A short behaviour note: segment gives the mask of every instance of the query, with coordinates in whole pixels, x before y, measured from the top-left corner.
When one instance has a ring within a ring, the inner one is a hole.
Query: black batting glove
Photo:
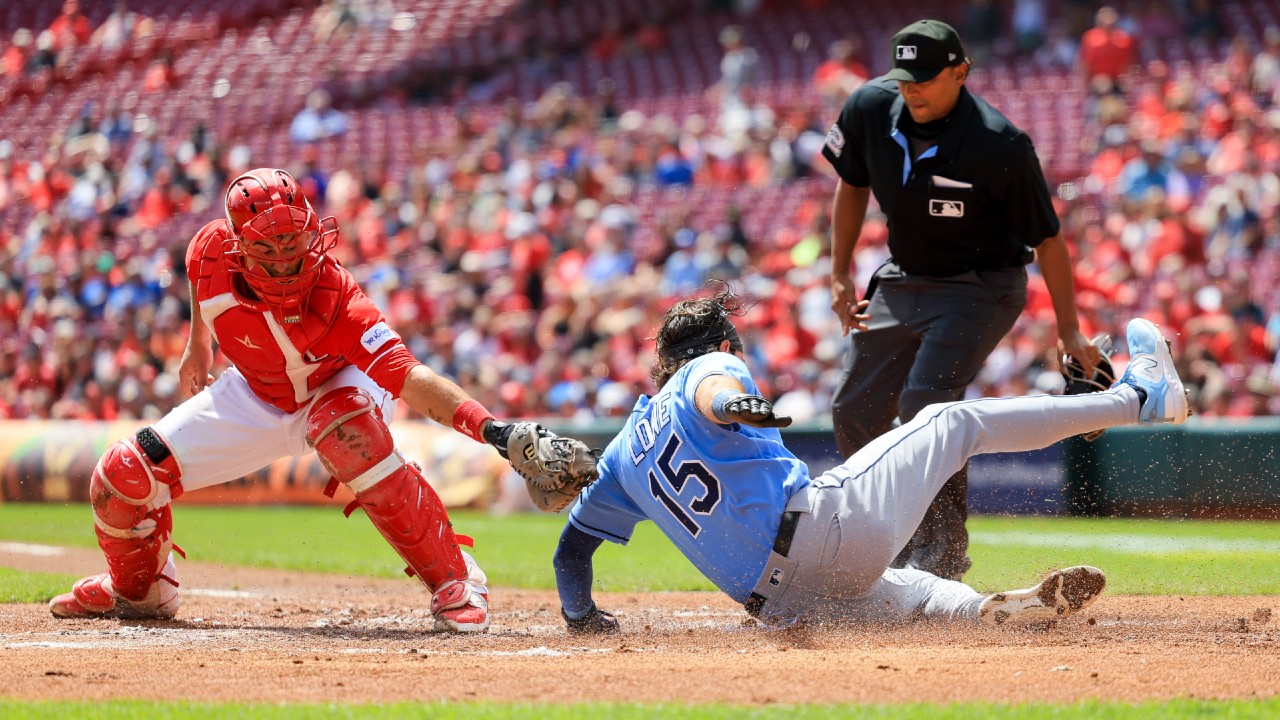
[[[579,619],[572,619],[567,615],[562,606],[562,616],[566,623],[567,628],[570,634],[585,635],[596,635],[620,633],[620,626],[614,615],[608,612],[599,610],[593,601],[591,607],[585,616]]]
[[[772,404],[764,398],[758,395],[744,393],[730,394],[726,392],[717,395],[713,403],[713,412],[717,418],[724,422],[735,422],[761,428],[782,428],[790,426],[792,422],[791,417],[775,415]]]

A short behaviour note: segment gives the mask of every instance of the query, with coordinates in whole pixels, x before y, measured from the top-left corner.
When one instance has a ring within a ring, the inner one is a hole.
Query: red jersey
[[[286,413],[294,413],[308,402],[320,386],[345,367],[354,365],[380,385],[397,398],[411,369],[420,364],[351,276],[337,261],[326,257],[319,280],[308,296],[300,322],[282,324],[269,307],[250,290],[240,274],[231,269],[223,248],[233,237],[229,223],[222,219],[209,222],[195,236],[187,251],[187,271],[201,316],[229,362],[241,372],[251,389],[261,399]]]

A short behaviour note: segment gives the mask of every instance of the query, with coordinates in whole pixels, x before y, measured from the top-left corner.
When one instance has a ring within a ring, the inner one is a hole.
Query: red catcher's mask
[[[233,270],[242,274],[249,287],[286,323],[300,323],[308,294],[317,281],[330,249],[337,243],[338,228],[332,216],[319,220],[298,184],[288,173],[281,169],[259,168],[242,174],[230,183],[225,198],[225,211],[234,235],[226,254]],[[295,264],[288,272],[268,271],[268,267],[276,268]],[[292,236],[292,241],[280,242],[282,236]]]

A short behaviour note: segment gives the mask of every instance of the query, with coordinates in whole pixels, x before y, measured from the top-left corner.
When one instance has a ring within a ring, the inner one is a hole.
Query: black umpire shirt
[[[895,81],[879,78],[860,87],[850,97],[826,138],[823,154],[847,185],[870,187],[889,222],[889,248],[895,262],[908,273],[945,278],[974,270],[989,270],[1024,264],[1031,258],[1030,250],[1059,232],[1059,224],[1036,153],[1029,137],[989,104],[962,88],[958,102],[932,147],[912,159],[904,127],[910,131],[911,118]]]

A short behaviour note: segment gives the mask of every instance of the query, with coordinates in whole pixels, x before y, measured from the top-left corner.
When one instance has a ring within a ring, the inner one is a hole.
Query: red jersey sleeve
[[[398,398],[409,372],[420,363],[407,348],[398,334],[392,329],[376,306],[353,282],[345,304],[339,311],[341,313],[333,329],[343,340],[343,353],[347,360],[366,374],[391,394]]]

